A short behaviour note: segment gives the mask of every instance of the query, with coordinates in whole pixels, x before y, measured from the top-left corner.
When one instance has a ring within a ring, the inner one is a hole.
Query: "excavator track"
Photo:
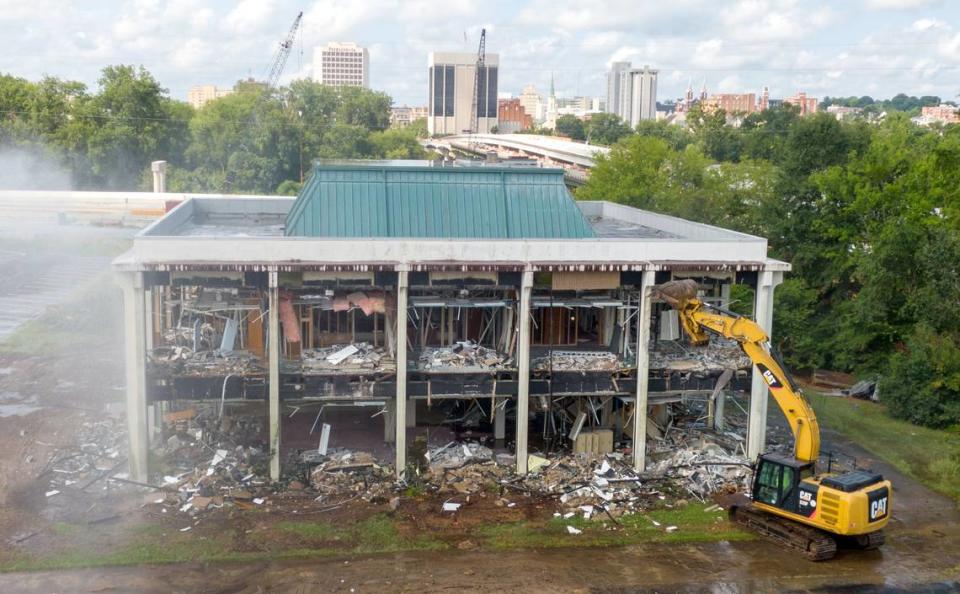
[[[854,538],[854,543],[855,547],[864,550],[873,550],[878,548],[884,544],[885,540],[885,536],[883,530],[879,530],[874,532],[858,536]]]
[[[820,530],[777,517],[754,508],[750,505],[729,507],[729,512],[731,520],[746,527],[755,532],[786,547],[800,552],[808,559],[812,561],[824,561],[834,557],[837,550],[836,540],[829,534]]]

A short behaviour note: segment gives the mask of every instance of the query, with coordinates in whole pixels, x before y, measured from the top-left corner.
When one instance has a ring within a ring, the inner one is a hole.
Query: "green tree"
[[[636,136],[630,136],[612,147],[608,155],[598,155],[590,176],[586,184],[576,190],[577,198],[585,200],[610,200],[636,207],[648,209],[655,207],[662,187],[661,167],[671,155],[671,150],[664,141],[655,138]]]
[[[171,122],[171,110],[165,99],[166,90],[143,68],[122,65],[105,67],[98,82],[99,92],[76,107],[75,115],[81,118],[82,134],[86,140],[86,155],[89,161],[92,177],[91,182],[103,188],[128,189],[137,187],[142,173],[152,160],[170,158],[165,152],[171,145],[170,138],[182,130],[182,122]]]
[[[582,141],[586,139],[586,130],[583,121],[573,115],[566,114],[557,118],[555,130],[558,135],[567,137],[577,141]]]
[[[593,114],[586,125],[587,131],[587,139],[591,144],[612,145],[621,139],[632,134],[632,129],[616,115],[607,113]]]
[[[685,148],[695,140],[689,130],[683,127],[670,124],[662,120],[644,120],[639,122],[635,128],[636,135],[658,138],[665,141],[674,150],[681,150]]]
[[[339,87],[339,105],[336,112],[336,122],[343,125],[360,126],[372,131],[379,131],[386,130],[389,126],[390,107],[392,103],[391,98],[385,93],[371,90],[361,87]]]
[[[378,158],[393,159],[425,159],[428,153],[420,144],[417,138],[416,130],[409,128],[391,129],[383,131],[374,132],[369,135],[369,141],[372,147],[372,155]]]
[[[719,109],[708,113],[702,110],[699,106],[695,106],[687,115],[687,122],[702,152],[714,159],[720,161],[738,161],[742,151],[742,141],[739,131],[726,123],[726,111]]]
[[[905,349],[896,353],[891,359],[888,373],[882,377],[879,386],[880,395],[891,414],[920,425],[941,428],[956,424],[960,418],[960,348],[953,336],[940,334],[923,324],[916,327],[906,345]]]

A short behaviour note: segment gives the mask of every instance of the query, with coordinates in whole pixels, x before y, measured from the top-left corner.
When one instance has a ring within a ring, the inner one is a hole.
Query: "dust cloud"
[[[24,148],[4,146],[0,146],[0,190],[72,190],[72,174],[56,161],[55,157],[41,147]]]

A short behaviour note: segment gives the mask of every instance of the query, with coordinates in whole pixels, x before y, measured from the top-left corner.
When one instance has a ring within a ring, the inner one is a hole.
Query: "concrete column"
[[[650,294],[650,289],[655,283],[655,271],[645,270],[642,274],[639,309],[637,320],[638,327],[636,352],[637,364],[637,383],[633,424],[633,455],[634,468],[638,471],[645,470],[646,431],[648,407],[650,322],[652,309],[652,300]]]
[[[158,193],[162,193],[166,192],[166,177],[167,161],[155,161],[151,163],[151,168],[153,175],[153,192]]]
[[[725,393],[725,389],[733,377],[734,373],[733,369],[725,369],[719,377],[709,398],[709,406],[710,412],[708,420],[708,425],[719,431],[723,431],[724,423]]]
[[[726,394],[726,390],[720,390],[714,402],[713,428],[717,431],[724,431],[725,426],[724,423],[724,418]]]
[[[408,297],[409,291],[408,270],[404,267],[398,270],[397,295],[397,324],[396,335],[397,341],[396,364],[397,368],[396,377],[396,396],[394,409],[395,419],[395,450],[396,454],[395,467],[397,477],[403,479],[406,470],[407,382],[407,333]],[[416,401],[410,401],[414,406]]]
[[[505,440],[506,416],[506,402],[495,411],[494,424],[494,437],[496,441],[501,441]],[[493,398],[491,406],[496,407],[498,406],[498,402],[502,401],[502,399]]]
[[[268,300],[269,304],[268,325],[268,347],[267,351],[269,374],[269,405],[270,463],[270,475],[272,480],[279,480],[281,471],[280,464],[281,430],[280,403],[279,391],[280,385],[280,359],[281,355],[280,346],[278,273],[270,271],[269,277]]]
[[[145,330],[145,343],[147,351],[150,352],[154,349],[154,287],[146,287],[144,290],[144,302],[145,312],[144,316]]]
[[[148,427],[145,380],[146,345],[145,329],[145,295],[141,273],[122,273],[119,277],[124,299],[125,370],[126,388],[126,406],[129,446],[129,460],[130,476],[132,480],[143,482],[148,480]]]
[[[518,383],[516,433],[516,470],[518,474],[526,474],[528,470],[528,434],[530,355],[530,331],[531,303],[533,280],[533,270],[525,270],[522,275],[520,302],[518,317],[519,328],[517,353],[518,365]]]
[[[410,399],[406,399],[406,428],[416,428],[416,400]]]
[[[723,282],[720,286],[721,308],[729,309],[731,297],[731,287],[732,285],[728,282]]]
[[[384,421],[384,443],[394,443],[396,436],[396,403],[395,399],[391,399],[386,402],[385,411],[383,415]]]
[[[747,457],[753,461],[765,448],[765,440],[769,395],[767,385],[755,365],[753,368],[747,438]],[[774,288],[782,282],[783,272],[765,270],[758,273],[754,310],[754,319],[765,331],[768,336],[772,336]]]

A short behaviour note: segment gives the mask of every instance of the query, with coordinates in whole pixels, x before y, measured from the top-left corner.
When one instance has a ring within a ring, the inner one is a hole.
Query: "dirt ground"
[[[453,516],[437,513],[443,497],[428,495],[404,497],[387,538],[426,539],[420,551],[368,554],[344,536],[278,530],[282,526],[320,520],[355,531],[389,512],[389,504],[346,506],[334,509],[304,493],[291,492],[260,507],[223,509],[204,514],[196,523],[179,514],[164,514],[147,503],[155,494],[126,491],[104,499],[101,485],[92,486],[95,498],[46,498],[44,476],[50,456],[59,447],[73,443],[83,422],[103,417],[105,404],[122,402],[122,358],[118,339],[119,298],[111,293],[84,308],[64,307],[54,336],[74,336],[74,341],[53,340],[60,347],[36,352],[0,352],[0,404],[24,404],[43,408],[25,415],[0,416],[0,559],[24,555],[66,555],[65,542],[90,554],[108,554],[131,542],[146,543],[141,553],[147,562],[152,551],[190,546],[222,547],[256,553],[323,545],[325,554],[304,559],[247,560],[195,563],[190,554],[211,550],[186,548],[179,564],[0,573],[0,592],[293,592],[446,591],[613,592],[747,592],[960,591],[960,515],[955,502],[930,491],[838,435],[824,434],[825,447],[854,456],[894,481],[895,497],[886,545],[878,552],[842,552],[832,562],[812,564],[759,540],[704,543],[651,543],[631,546],[492,550],[474,536],[482,526],[495,522],[531,522],[535,527],[549,521],[556,507],[550,501],[506,495],[516,506],[496,505],[499,493],[477,497],[464,513]],[[111,310],[116,317],[92,314]],[[257,535],[273,534],[267,541]]]

